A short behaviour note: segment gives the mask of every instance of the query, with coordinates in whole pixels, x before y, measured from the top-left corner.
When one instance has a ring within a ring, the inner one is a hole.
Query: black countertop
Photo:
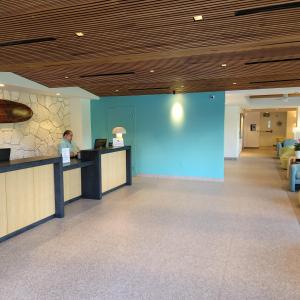
[[[113,152],[119,151],[128,150],[132,147],[130,146],[125,146],[121,147],[109,147],[97,150],[95,151],[97,151],[101,154],[103,154]]]
[[[110,153],[113,152],[126,150],[130,150],[131,148],[131,146],[125,146],[121,147],[108,147],[100,149],[95,150],[95,149],[80,150],[82,151],[80,152],[96,152],[100,154]]]
[[[63,166],[63,171],[65,171],[73,169],[85,167],[91,165],[92,165],[96,162],[92,161],[83,161],[78,159],[72,158],[70,163],[64,163]]]
[[[37,157],[33,157],[21,159],[12,160],[3,162],[0,162],[0,173],[11,171],[39,166],[49,164],[60,163],[61,161],[61,157],[53,156],[41,156]]]
[[[49,164],[60,163],[63,159],[59,156],[41,156],[37,157],[33,157],[21,159],[12,160],[3,162],[0,162],[0,173],[33,167]],[[63,164],[63,171],[79,168],[85,167],[91,165],[95,163],[93,156],[96,154],[97,155],[119,151],[130,150],[132,146],[125,146],[123,147],[115,147],[117,148],[110,147],[97,150],[82,150],[81,152],[83,157],[87,158],[82,160],[76,159],[71,159],[71,163]],[[88,155],[87,156],[83,153],[95,153],[92,156]]]

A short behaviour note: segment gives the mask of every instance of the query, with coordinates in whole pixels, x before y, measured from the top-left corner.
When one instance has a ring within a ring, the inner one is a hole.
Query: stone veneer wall
[[[25,104],[33,109],[33,117],[28,121],[20,123],[10,124],[0,124],[0,148],[12,148],[11,159],[16,159],[20,158],[47,155],[57,155],[57,145],[62,137],[63,131],[70,127],[70,115],[69,100],[59,96],[51,96],[21,91],[12,91],[0,89],[0,99],[11,100]]]

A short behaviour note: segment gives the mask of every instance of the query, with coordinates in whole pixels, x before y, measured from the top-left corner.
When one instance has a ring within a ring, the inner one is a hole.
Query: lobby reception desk
[[[21,233],[55,217],[64,218],[64,207],[66,203],[82,198],[99,200],[105,194],[125,185],[131,185],[131,149],[129,145],[121,148],[110,148],[99,150],[85,150],[81,151],[81,160],[73,159],[67,164],[62,164],[62,157],[39,157],[16,160],[0,163],[0,242]]]

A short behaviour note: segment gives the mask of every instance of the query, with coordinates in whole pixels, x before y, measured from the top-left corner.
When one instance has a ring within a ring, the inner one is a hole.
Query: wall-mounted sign
[[[28,120],[32,117],[33,113],[33,112],[30,107],[29,107],[24,104],[12,101],[6,100],[1,100],[0,98],[0,123],[12,123],[23,122]]]
[[[250,127],[251,132],[252,131],[256,131],[256,124],[251,124]]]
[[[63,163],[70,163],[70,149],[68,148],[62,148],[62,157]]]

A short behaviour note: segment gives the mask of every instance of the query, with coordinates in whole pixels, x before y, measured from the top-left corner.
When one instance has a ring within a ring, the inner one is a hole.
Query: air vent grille
[[[128,72],[125,72],[111,73],[93,74],[87,75],[81,75],[80,78],[84,78],[97,77],[114,76],[115,76],[132,75],[136,73],[132,71]]]
[[[142,88],[130,89],[127,90],[131,91],[142,91],[157,90],[168,90],[171,88],[169,87],[154,87],[150,88]]]
[[[300,79],[286,79],[284,80],[276,80],[264,81],[260,81],[250,82],[250,84],[255,84],[268,83],[272,83],[285,82],[289,82],[300,81]]]
[[[280,10],[290,9],[299,8],[300,6],[300,1],[296,1],[298,2],[292,2],[288,3],[278,4],[267,6],[258,7],[246,9],[239,10],[235,12],[235,16],[239,16],[255,14],[260,13],[270,12]]]
[[[30,44],[46,42],[50,41],[54,41],[57,39],[53,37],[45,37],[43,38],[35,38],[31,39],[15,40],[3,42],[0,42],[0,47],[14,46],[19,45]]]
[[[289,58],[285,59],[271,60],[260,61],[256,61],[246,62],[245,65],[261,64],[274,63],[281,62],[298,61],[300,60],[300,58]]]

